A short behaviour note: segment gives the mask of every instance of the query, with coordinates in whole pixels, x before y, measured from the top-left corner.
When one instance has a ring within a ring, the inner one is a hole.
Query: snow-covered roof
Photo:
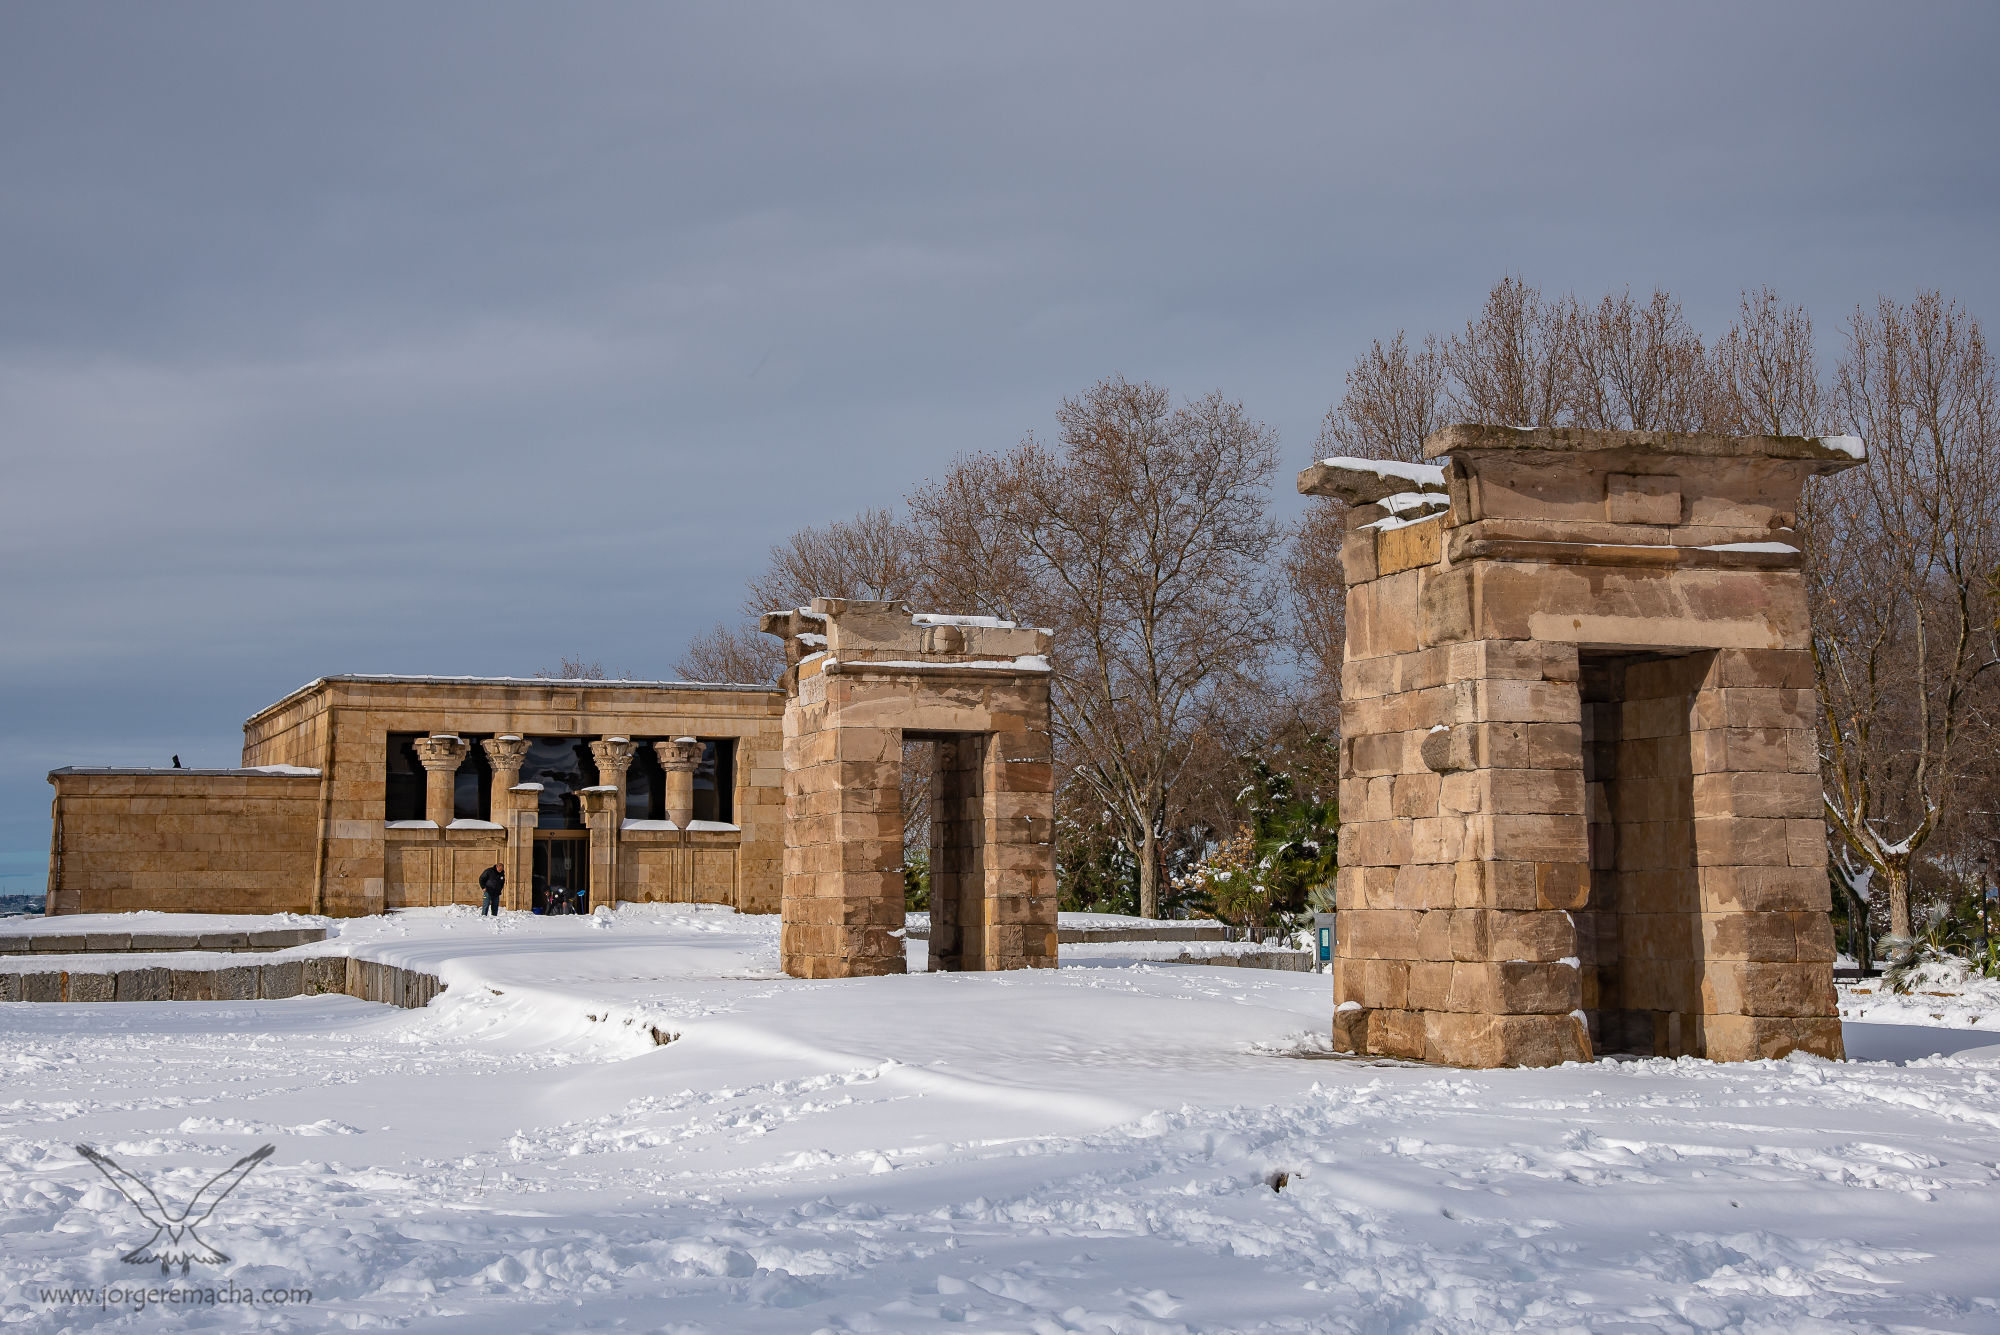
[[[584,679],[540,677],[407,674],[328,674],[307,683],[248,717],[246,726],[331,683],[523,687],[534,687],[552,690],[706,692],[782,694],[769,684],[627,679]]]

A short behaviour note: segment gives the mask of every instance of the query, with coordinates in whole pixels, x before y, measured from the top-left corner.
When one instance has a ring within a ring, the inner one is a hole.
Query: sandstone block
[[[1416,957],[1419,912],[1402,909],[1369,909],[1352,911],[1342,914],[1340,933],[1343,952],[1353,958],[1409,960]]]
[[[311,995],[338,994],[344,991],[346,970],[344,958],[337,956],[315,956],[301,962],[301,992]]]
[[[1488,958],[1513,961],[1554,962],[1578,954],[1577,930],[1568,913],[1554,910],[1504,911],[1495,909],[1479,912],[1477,916],[1483,929],[1485,951],[1481,954],[1458,955],[1460,959],[1472,960]]]
[[[1425,1061],[1477,1069],[1511,1066],[1552,1066],[1568,1061],[1588,1061],[1593,1056],[1585,1026],[1573,1015],[1484,1015],[1464,1013],[1429,1012],[1425,1014]]]
[[[1708,963],[1702,987],[1704,1010],[1713,1015],[1741,1015],[1792,1018],[1836,1017],[1837,1011],[1830,962],[1792,963],[1764,963],[1717,960]]]
[[[53,1003],[63,1001],[65,975],[59,971],[25,972],[12,976],[18,978],[18,1001],[29,1002]]]
[[[114,999],[121,1002],[133,1001],[156,1002],[171,1000],[171,971],[165,968],[143,967],[121,970],[114,977]]]
[[[1408,1008],[1417,1011],[1443,1010],[1448,1005],[1452,970],[1452,962],[1448,960],[1426,960],[1411,963],[1407,976],[1406,1003]]]
[[[71,1003],[88,1003],[111,1002],[116,1000],[116,975],[111,973],[93,973],[69,972],[64,975],[64,1001]]]
[[[1831,890],[1822,869],[1807,867],[1744,867],[1703,867],[1699,874],[1701,900],[1704,912],[1761,912],[1791,910],[1824,913],[1831,907]]]
[[[1423,1060],[1425,1048],[1424,1016],[1420,1013],[1401,1009],[1372,1009],[1367,1011],[1366,1050],[1372,1054],[1411,1060]]]
[[[1500,861],[1557,862],[1585,863],[1589,855],[1587,827],[1579,804],[1575,815],[1539,814],[1484,814],[1467,818],[1469,835],[1467,856]]]
[[[1568,964],[1515,961],[1461,962],[1454,964],[1450,998],[1450,1010],[1491,1014],[1567,1013],[1580,1008],[1580,984],[1578,970]]]
[[[1726,649],[1717,653],[1713,673],[1714,682],[1721,687],[1765,687],[1809,690],[1814,687],[1815,677],[1811,654],[1808,650]]]
[[[1332,1046],[1335,1051],[1342,1052],[1365,1053],[1367,1049],[1367,1023],[1368,1011],[1356,1002],[1344,1000],[1335,1008],[1332,1029]]]
[[[1844,1046],[1840,1022],[1836,1016],[1782,1017],[1735,1015],[1707,1015],[1702,1022],[1704,1055],[1711,1061],[1736,1061],[1781,1058],[1800,1051],[1832,1060],[1844,1059]]]
[[[260,966],[245,966],[230,966],[215,970],[213,988],[215,1000],[255,1000],[258,996]]]
[[[259,967],[259,997],[271,999],[287,998],[299,995],[304,991],[304,970],[302,961],[290,961],[266,963]]]
[[[1410,964],[1404,960],[1370,959],[1363,964],[1363,1004],[1371,1008],[1403,1009],[1407,1004]]]

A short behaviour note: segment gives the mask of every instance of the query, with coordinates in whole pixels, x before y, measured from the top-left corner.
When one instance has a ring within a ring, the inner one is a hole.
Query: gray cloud
[[[0,19],[0,426],[6,500],[0,534],[0,854],[31,859],[47,842],[45,768],[63,762],[233,759],[241,717],[317,673],[361,670],[525,672],[573,651],[642,673],[662,672],[688,633],[734,610],[743,576],[782,533],[894,496],[960,449],[1002,446],[1047,423],[1058,399],[1110,371],[1242,396],[1301,460],[1346,366],[1370,335],[1458,321],[1499,273],[1516,268],[1548,288],[1671,285],[1703,324],[1720,324],[1743,287],[1769,280],[1831,324],[1853,303],[1934,283],[1991,315],[1995,13],[1985,6],[1397,7],[251,6],[11,7]]]

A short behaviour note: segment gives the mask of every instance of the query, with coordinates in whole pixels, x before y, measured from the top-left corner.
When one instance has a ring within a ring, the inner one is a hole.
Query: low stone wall
[[[197,950],[219,952],[271,952],[326,940],[327,929],[314,927],[223,932],[49,933],[0,933],[0,955],[39,954],[62,955],[173,952]]]
[[[1058,944],[1125,943],[1165,942],[1170,943],[1220,941],[1228,939],[1223,924],[1193,924],[1155,929],[1075,927],[1058,929]],[[913,927],[906,932],[907,940],[929,940],[929,927]]]
[[[138,966],[108,971],[60,970],[0,972],[0,1002],[90,1003],[107,1002],[225,1001],[290,998],[301,995],[339,994],[411,1009],[423,1007],[447,986],[435,976],[385,963],[340,956],[318,956],[305,959],[207,969],[179,969],[168,966]]]
[[[49,914],[153,911],[262,914],[311,911],[320,802],[319,774],[251,771],[64,769],[49,774],[55,789]]]
[[[1306,972],[1314,972],[1319,964],[1315,952],[1276,950],[1227,955],[1182,955],[1169,963],[1230,967],[1237,967]]]

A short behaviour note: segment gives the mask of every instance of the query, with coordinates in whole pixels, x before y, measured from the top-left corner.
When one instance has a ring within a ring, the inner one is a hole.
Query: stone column
[[[621,822],[624,814],[628,771],[636,748],[634,743],[624,736],[607,736],[589,745],[598,768],[600,784],[614,787],[618,790],[617,812]]]
[[[693,737],[683,737],[653,744],[665,775],[665,798],[666,818],[684,831],[692,818],[694,776],[700,765],[705,749],[703,743]]]
[[[588,873],[588,906],[593,913],[598,907],[614,907],[617,897],[617,876],[618,830],[623,818],[621,795],[616,785],[599,785],[581,790],[579,797],[585,824],[589,832]]]
[[[443,830],[454,819],[455,773],[469,751],[469,744],[455,734],[435,733],[416,741],[415,745],[427,776],[426,818]]]
[[[507,842],[503,866],[506,879],[501,903],[511,911],[531,908],[532,838],[537,819],[536,802],[538,785],[525,794],[516,790],[529,743],[518,735],[503,735],[481,742],[492,770],[490,805],[492,819],[505,827]]]
[[[1057,964],[1057,889],[1054,854],[1054,773],[1052,740],[1045,723],[1049,716],[1047,680],[1031,677],[989,688],[989,703],[1003,722],[1023,724],[986,737],[980,758],[982,772],[976,813],[981,825],[979,872],[985,935],[979,965],[981,969],[1054,968]]]
[[[485,740],[481,744],[492,770],[491,795],[491,809],[497,814],[506,809],[510,799],[506,796],[520,781],[519,776],[529,745],[525,739],[517,735],[504,735]]]
[[[1808,649],[1718,651],[1690,714],[1694,862],[1699,880],[1698,952],[1703,1009],[1700,1054],[1712,1060],[1754,1060],[1802,1050],[1838,1060],[1844,1049],[1832,974],[1834,956],[1816,732],[1818,704]]]

